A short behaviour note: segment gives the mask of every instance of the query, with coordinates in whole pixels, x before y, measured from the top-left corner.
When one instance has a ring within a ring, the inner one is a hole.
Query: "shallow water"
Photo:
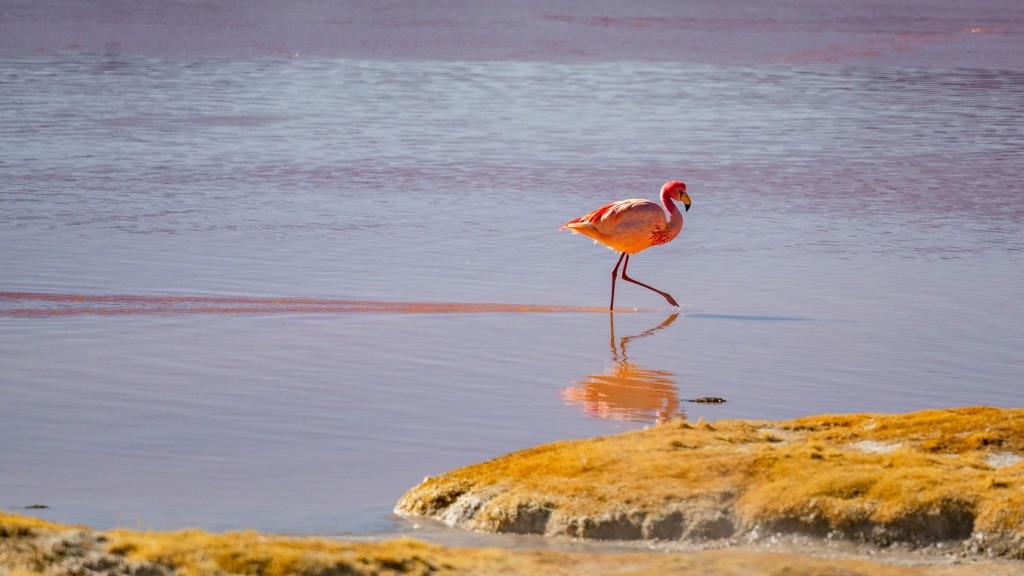
[[[797,63],[717,66],[698,62],[235,58],[159,57],[66,51],[5,57],[0,73],[0,437],[0,506],[49,505],[39,515],[97,526],[253,528],[279,532],[364,533],[391,530],[393,502],[421,477],[539,443],[631,429],[668,417],[778,419],[825,412],[900,411],[979,404],[1023,405],[1024,208],[1019,170],[1024,158],[1024,72],[1016,69]],[[613,253],[556,229],[563,223],[616,197],[654,197],[665,179],[685,179],[694,202],[678,240],[635,257],[630,274],[674,294],[684,306],[677,312],[640,287],[620,284],[614,318],[605,311]],[[688,403],[704,397],[724,397],[726,403]]]

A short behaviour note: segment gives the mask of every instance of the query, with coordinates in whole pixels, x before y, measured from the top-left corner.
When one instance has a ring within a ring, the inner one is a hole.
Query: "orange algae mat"
[[[0,316],[15,317],[40,317],[78,315],[197,314],[354,313],[402,313],[443,314],[529,312],[608,312],[604,307],[556,306],[521,304],[441,302],[406,302],[329,298],[278,297],[104,295],[18,292],[0,292]]]

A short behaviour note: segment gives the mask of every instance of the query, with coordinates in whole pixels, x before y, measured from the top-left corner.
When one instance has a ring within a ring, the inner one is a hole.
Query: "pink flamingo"
[[[610,203],[579,218],[569,221],[560,228],[585,235],[621,254],[612,274],[610,311],[614,308],[615,285],[620,263],[622,267],[622,279],[641,286],[660,294],[673,306],[678,306],[676,300],[669,294],[627,276],[626,271],[630,256],[650,247],[667,243],[678,235],[683,225],[683,215],[676,207],[672,200],[681,201],[688,212],[691,202],[684,183],[680,181],[669,181],[662,187],[660,197],[665,211],[656,203],[643,199],[627,199]],[[666,221],[665,210],[669,214]]]

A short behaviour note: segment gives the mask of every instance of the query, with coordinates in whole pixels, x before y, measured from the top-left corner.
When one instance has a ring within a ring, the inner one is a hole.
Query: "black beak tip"
[[[689,204],[685,204],[684,207],[684,211],[688,212],[689,208],[690,210],[690,206]]]

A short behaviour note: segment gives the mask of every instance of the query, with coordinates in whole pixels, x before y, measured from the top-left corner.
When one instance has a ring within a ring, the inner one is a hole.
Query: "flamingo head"
[[[662,194],[667,196],[673,200],[682,202],[684,206],[684,211],[688,211],[691,205],[691,201],[687,193],[685,182],[675,180],[668,182],[662,187]]]

